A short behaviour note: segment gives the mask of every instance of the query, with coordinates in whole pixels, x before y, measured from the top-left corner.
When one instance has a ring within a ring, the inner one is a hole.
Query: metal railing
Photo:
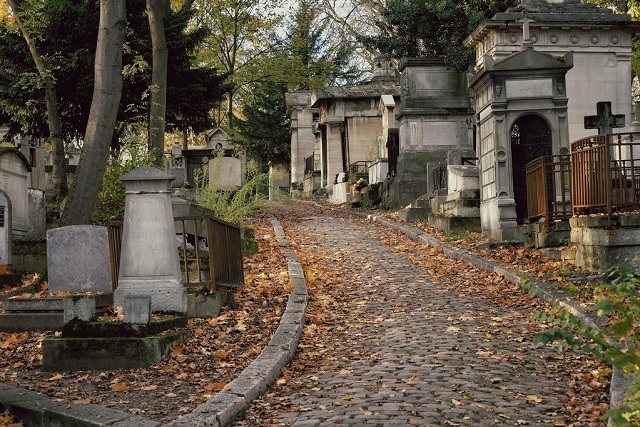
[[[304,159],[305,163],[305,166],[304,175],[315,172],[320,170],[320,155],[318,154],[314,154],[311,156],[307,157]]]
[[[179,254],[184,286],[189,287],[205,287],[214,293],[217,287],[241,287],[244,283],[244,276],[242,260],[242,254],[241,231],[239,227],[209,216],[174,217],[176,228],[176,248]],[[117,288],[121,250],[123,225],[120,223],[108,225],[108,231],[113,291]]]
[[[573,142],[571,156],[572,168],[571,181],[572,189],[573,215],[602,213],[608,215],[610,223],[614,213],[633,211],[640,208],[640,142],[633,142],[638,134],[628,133],[592,136]]]
[[[359,179],[363,179],[368,180],[369,175],[368,170],[370,163],[369,161],[358,161],[349,165],[348,179],[348,183],[351,185],[355,184]]]
[[[447,189],[448,184],[448,174],[447,165],[445,164],[438,163],[434,168],[432,172],[433,184],[433,190]]]
[[[570,193],[570,155],[554,155],[537,158],[526,165],[527,202],[528,218],[530,222],[544,218],[549,228],[554,220],[567,220],[572,216]]]

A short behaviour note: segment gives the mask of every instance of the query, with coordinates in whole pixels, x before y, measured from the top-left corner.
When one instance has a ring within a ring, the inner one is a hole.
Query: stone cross
[[[584,129],[598,129],[598,135],[608,135],[612,133],[613,128],[621,128],[625,126],[625,114],[613,115],[611,111],[611,102],[597,102],[597,115],[584,117]]]

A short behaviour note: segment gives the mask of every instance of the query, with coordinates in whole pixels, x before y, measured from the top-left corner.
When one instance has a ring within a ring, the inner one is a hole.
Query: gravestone
[[[607,135],[611,134],[614,128],[625,128],[625,115],[621,114],[613,115],[611,107],[611,102],[597,102],[596,107],[597,111],[597,115],[585,116],[584,119],[584,125],[585,129],[598,129],[598,135]]]
[[[126,187],[125,211],[124,218],[118,286],[114,293],[114,306],[123,306],[126,298],[130,296],[150,296],[153,312],[186,312],[186,292],[183,285],[178,253],[176,249],[175,227],[172,209],[170,183],[174,179],[171,175],[155,168],[145,167],[133,170],[121,177]]]
[[[4,191],[0,190],[0,264],[10,266],[12,265],[12,228],[11,201],[8,195]]]
[[[49,291],[53,293],[58,292],[95,292],[112,293],[111,274],[109,256],[108,236],[106,227],[91,225],[75,225],[47,230],[47,260]]]
[[[439,189],[439,184],[435,178],[438,168],[447,162],[448,153],[453,150],[467,153],[473,156],[473,111],[467,91],[467,78],[465,73],[456,72],[447,68],[442,59],[424,58],[406,58],[400,63],[401,79],[401,101],[397,108],[397,118],[399,130],[399,149],[396,168],[396,175],[389,185],[389,195],[385,203],[388,207],[397,207],[406,205],[421,195],[430,194]]]

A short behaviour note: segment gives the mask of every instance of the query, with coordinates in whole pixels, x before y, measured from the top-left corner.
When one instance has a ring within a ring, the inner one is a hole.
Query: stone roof
[[[506,28],[515,24],[520,25],[525,14],[530,19],[529,23],[532,28],[544,26],[564,27],[569,26],[577,26],[584,27],[589,26],[627,28],[633,31],[640,30],[640,23],[632,21],[631,15],[615,13],[610,9],[602,8],[590,3],[582,3],[578,0],[567,0],[557,3],[550,3],[544,0],[525,0],[519,6],[508,8],[506,12],[498,13],[478,26],[465,41],[466,46],[483,39],[487,32],[492,29]]]
[[[316,89],[311,92],[311,107],[317,107],[319,102],[328,99],[353,99],[378,98],[383,95],[400,96],[400,85],[386,82],[384,83],[373,83],[369,84],[339,87],[332,87],[320,89]]]
[[[562,57],[558,57],[534,50],[532,47],[515,53],[500,61],[496,62],[489,56],[485,57],[484,67],[470,79],[469,84],[471,87],[488,72],[516,72],[525,70],[530,76],[534,75],[536,71],[559,71],[566,72],[573,67],[573,52],[569,52]]]

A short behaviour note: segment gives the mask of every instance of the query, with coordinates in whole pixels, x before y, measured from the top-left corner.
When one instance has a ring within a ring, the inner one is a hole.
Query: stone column
[[[154,167],[137,168],[120,178],[125,183],[126,189],[125,210],[118,287],[114,293],[114,306],[123,306],[125,297],[130,296],[150,296],[153,312],[186,312],[186,293],[182,280],[170,194],[170,184],[174,177]]]

